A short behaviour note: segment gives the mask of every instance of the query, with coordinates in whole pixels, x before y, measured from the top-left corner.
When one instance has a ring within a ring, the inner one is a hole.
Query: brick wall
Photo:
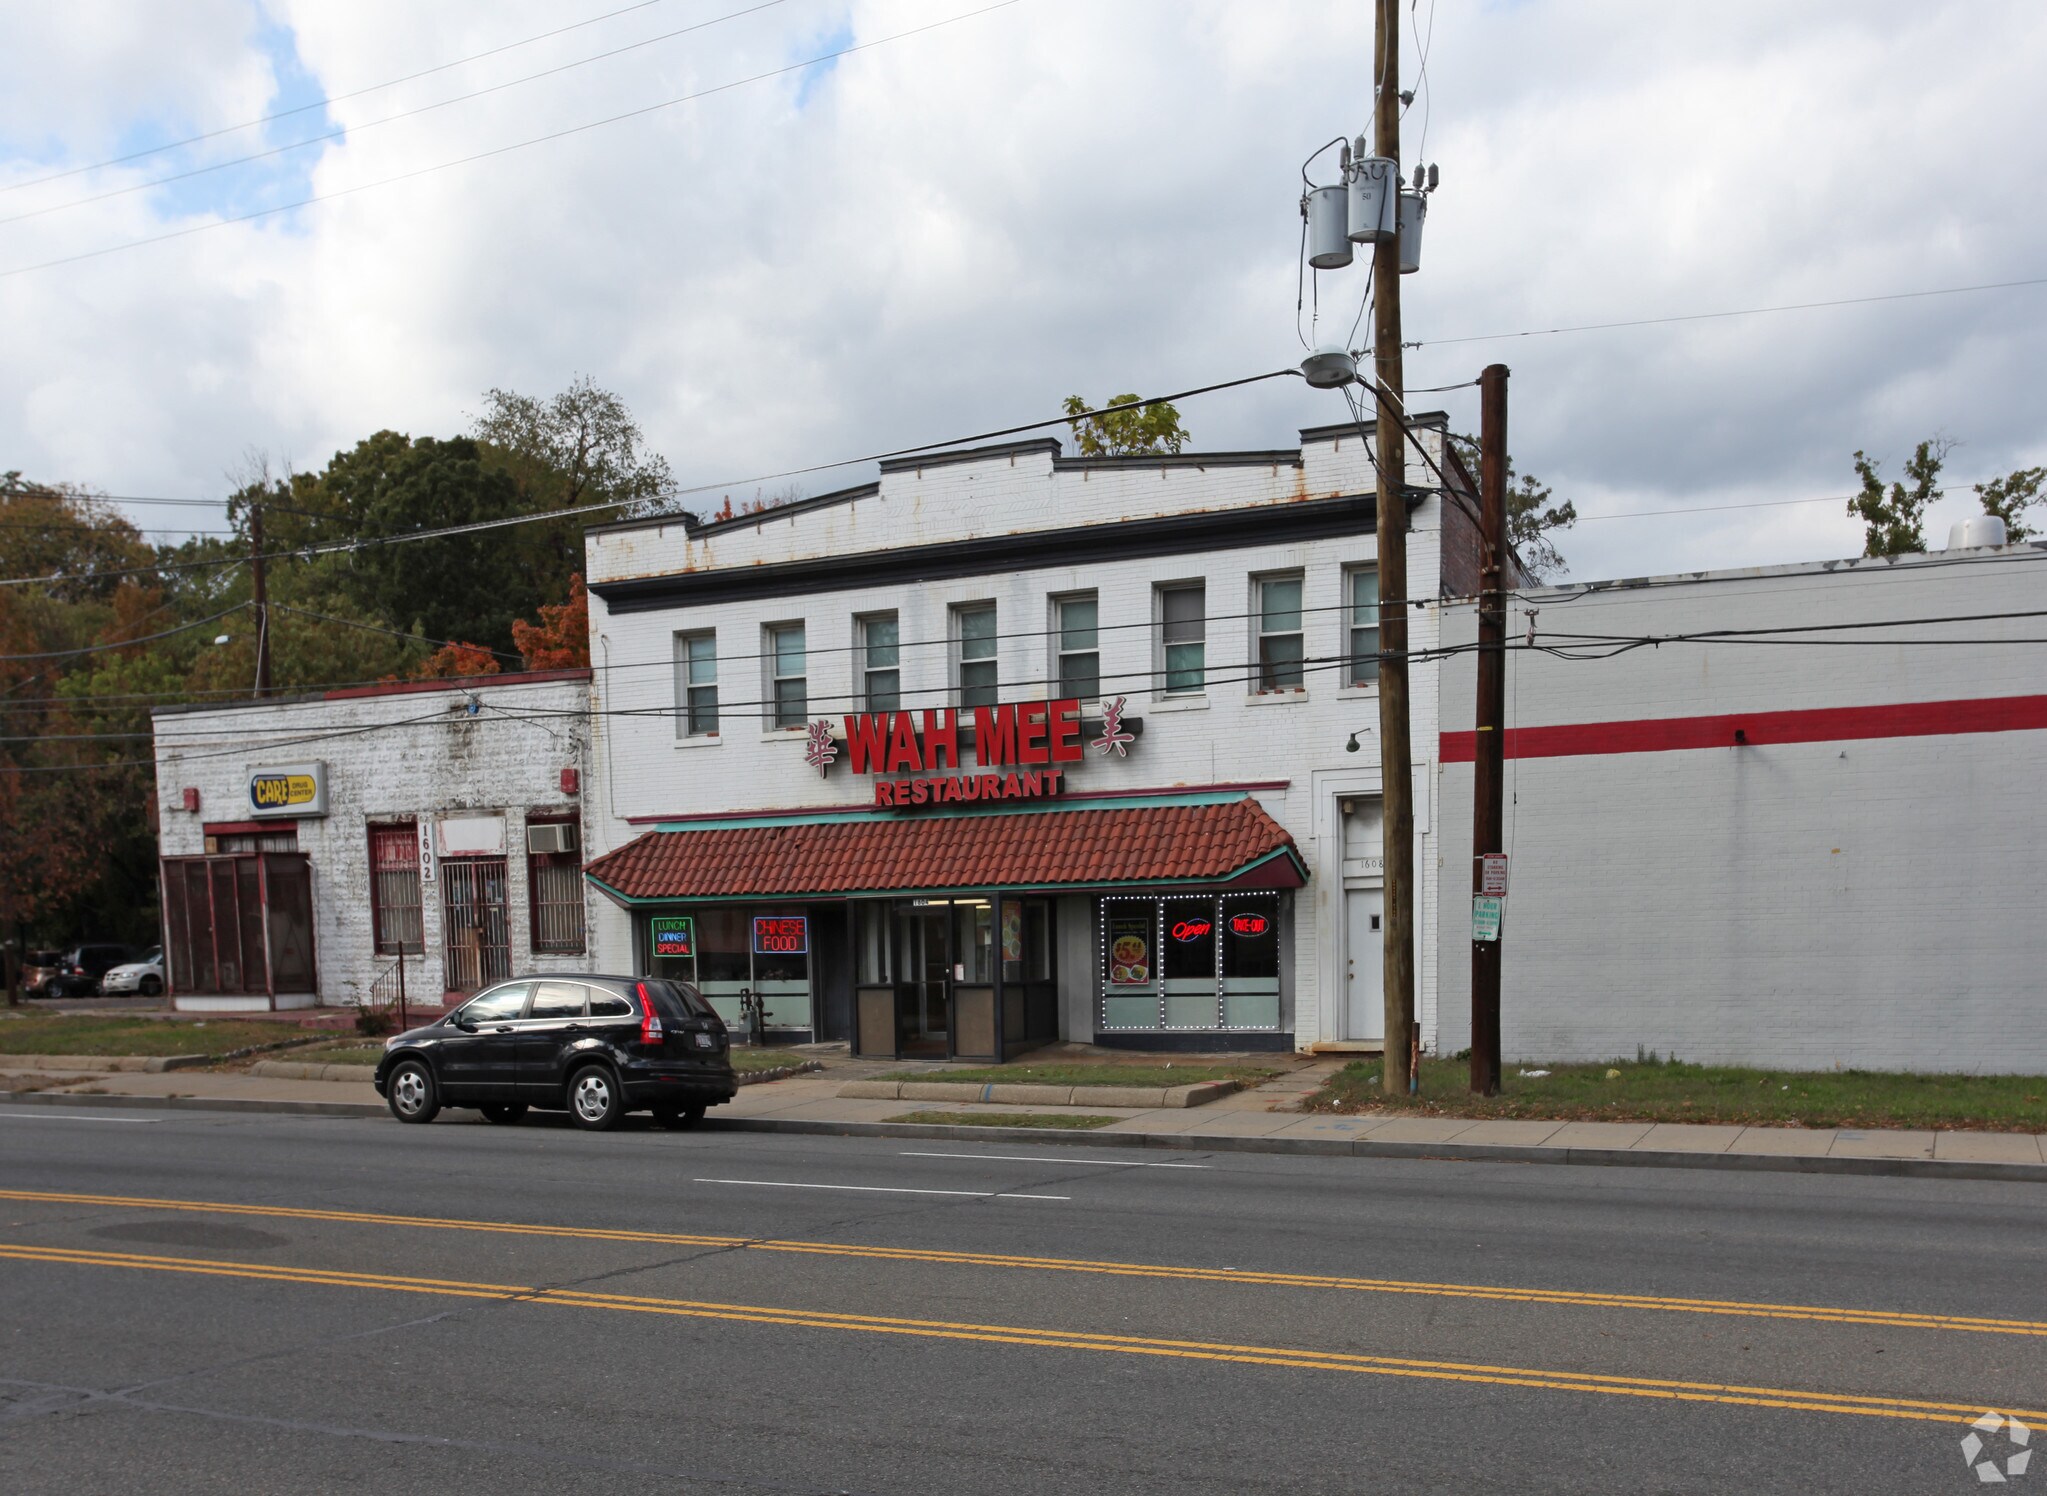
[[[204,824],[248,820],[247,776],[251,768],[316,759],[328,764],[328,815],[298,821],[299,848],[310,856],[319,996],[324,1005],[358,1003],[394,957],[375,955],[372,942],[367,828],[370,824],[460,814],[503,814],[507,823],[507,905],[512,970],[590,969],[590,956],[534,955],[531,949],[525,818],[581,817],[580,796],[562,792],[560,770],[574,767],[588,784],[587,680],[567,679],[524,684],[479,682],[471,688],[160,711],[154,719],[161,856],[186,857],[204,853]],[[437,1000],[441,989],[441,915],[437,882],[422,898],[425,958],[407,957],[407,994]],[[182,810],[181,790],[200,790],[200,811]],[[585,889],[586,920],[597,900]],[[472,693],[481,710],[466,710]]]

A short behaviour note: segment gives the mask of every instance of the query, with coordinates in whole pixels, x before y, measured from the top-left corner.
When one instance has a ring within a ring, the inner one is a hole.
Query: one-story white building
[[[1512,856],[1503,925],[1503,1053],[1510,1059],[1601,1059],[1650,1051],[1694,1061],[1801,1068],[2047,1073],[2047,923],[2036,912],[2047,863],[2047,807],[2038,790],[2047,732],[2047,546],[2032,544],[1523,590],[1509,616],[1506,840]],[[1442,674],[1440,976],[1439,1050],[1452,1054],[1469,1042],[1471,809],[1475,665],[1469,653],[1447,661]],[[1445,610],[1445,644],[1476,639],[1474,606],[1460,602]]]
[[[355,687],[300,697],[157,709],[154,715],[164,941],[171,992],[181,1010],[224,1011],[395,1003],[402,980],[408,1005],[438,1010],[445,998],[533,968],[588,970],[589,891],[581,873],[583,781],[587,773],[589,671],[561,671]]]

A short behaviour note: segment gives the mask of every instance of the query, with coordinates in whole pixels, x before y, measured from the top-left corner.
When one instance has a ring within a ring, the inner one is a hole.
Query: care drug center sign
[[[1069,767],[1082,761],[1089,750],[1124,757],[1136,739],[1135,724],[1124,724],[1125,697],[1102,702],[1101,732],[1092,739],[1085,737],[1078,698],[976,707],[967,722],[964,712],[946,708],[848,715],[844,720],[844,753],[851,773],[874,776],[874,805],[900,807],[1057,797]],[[826,776],[842,751],[828,719],[810,723],[806,762]]]

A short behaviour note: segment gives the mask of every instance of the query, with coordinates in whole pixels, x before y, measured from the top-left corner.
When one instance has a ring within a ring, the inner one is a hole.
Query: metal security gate
[[[506,899],[506,859],[502,857],[444,859],[440,866],[443,901],[444,983],[448,992],[472,992],[511,976]]]

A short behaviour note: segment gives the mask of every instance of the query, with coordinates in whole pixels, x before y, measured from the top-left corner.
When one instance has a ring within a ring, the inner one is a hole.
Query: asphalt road
[[[1121,1157],[1018,1137],[1013,1146],[651,1131],[591,1136],[543,1120],[501,1130],[456,1113],[423,1130],[380,1121],[0,1107],[0,1492],[337,1490],[981,1493],[1434,1491],[1931,1492],[1982,1489],[1961,1445],[1979,1413],[2019,1410],[2047,1436],[2047,1187],[1975,1182],[1196,1154]],[[2047,1452],[2011,1484],[2047,1484]],[[2018,1452],[2001,1431],[1978,1458]]]

